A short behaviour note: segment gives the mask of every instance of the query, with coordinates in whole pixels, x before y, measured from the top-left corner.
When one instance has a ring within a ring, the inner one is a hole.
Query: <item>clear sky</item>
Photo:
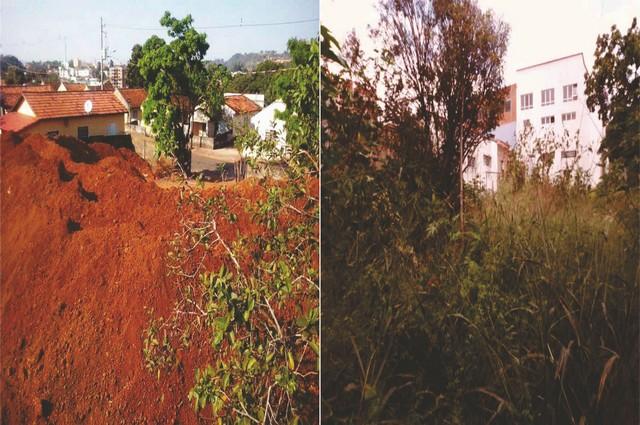
[[[64,59],[66,38],[68,60],[76,57],[88,61],[98,60],[100,53],[100,16],[105,20],[108,43],[114,62],[125,62],[130,56],[132,46],[137,43],[141,44],[154,33],[168,40],[165,30],[137,30],[125,28],[160,28],[159,20],[166,9],[179,19],[191,13],[196,27],[242,24],[258,24],[319,19],[319,0],[154,0],[140,1],[134,0],[0,0],[0,51],[4,54],[13,54],[23,61]],[[227,59],[235,53],[245,53],[266,50],[285,51],[288,38],[310,38],[319,34],[317,21],[282,25],[252,27],[207,29],[209,45],[208,59],[220,58]]]
[[[624,33],[630,25],[634,16],[640,17],[640,0],[480,0],[479,5],[485,10],[491,8],[498,17],[509,24],[511,28],[509,47],[505,60],[505,79],[507,83],[513,82],[516,69],[571,54],[583,52],[587,67],[592,67],[596,40],[599,33],[609,32],[611,25],[616,24]],[[345,37],[351,30],[355,30],[360,39],[365,50],[370,52],[375,46],[366,37],[368,33],[367,26],[378,22],[377,0],[322,0],[321,11],[321,20],[333,33],[339,41],[343,41]]]

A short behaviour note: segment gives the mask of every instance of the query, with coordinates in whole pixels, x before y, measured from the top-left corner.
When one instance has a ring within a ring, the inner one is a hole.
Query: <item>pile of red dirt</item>
[[[101,144],[86,144],[73,139],[52,140],[35,135],[22,140],[12,135],[3,135],[0,146],[1,190],[0,202],[1,258],[1,360],[0,399],[2,424],[41,423],[121,423],[125,424],[170,423],[196,423],[198,419],[186,396],[193,383],[193,366],[202,364],[185,358],[184,366],[159,380],[144,368],[142,356],[142,336],[150,318],[144,308],[153,308],[157,315],[166,315],[175,300],[176,289],[165,266],[169,240],[179,227],[177,205],[178,191],[161,189],[154,182],[150,167],[133,152]],[[239,185],[237,190],[249,193],[256,191],[255,184],[248,182]]]

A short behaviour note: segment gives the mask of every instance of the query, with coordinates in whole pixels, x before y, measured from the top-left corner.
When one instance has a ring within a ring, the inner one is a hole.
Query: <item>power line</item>
[[[316,22],[320,19],[316,18],[309,19],[303,19],[299,20],[265,23],[241,24],[236,24],[220,25],[193,27],[198,30],[215,29],[240,28],[259,27],[275,26],[284,25],[289,25],[303,23]],[[167,27],[133,27],[114,25],[109,24],[108,26],[112,28],[130,30],[141,30],[150,31],[163,30]]]

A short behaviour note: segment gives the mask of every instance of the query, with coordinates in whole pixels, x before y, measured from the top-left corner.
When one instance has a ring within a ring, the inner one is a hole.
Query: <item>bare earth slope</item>
[[[39,423],[196,423],[196,417],[185,397],[193,381],[192,372],[177,371],[159,381],[144,369],[141,353],[142,333],[148,319],[144,306],[154,308],[159,315],[167,312],[176,294],[170,279],[166,277],[165,256],[169,239],[178,226],[176,207],[177,191],[158,188],[146,163],[132,152],[99,144],[87,145],[72,139],[54,142],[41,136],[31,136],[20,142],[12,136],[3,135],[1,146],[1,291],[1,360],[0,397],[2,424]]]

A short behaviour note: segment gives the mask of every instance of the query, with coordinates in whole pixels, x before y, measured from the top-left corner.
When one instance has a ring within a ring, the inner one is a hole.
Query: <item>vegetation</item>
[[[265,95],[265,104],[268,104],[276,100],[276,95],[275,80],[282,74],[288,71],[279,71],[290,66],[287,64],[280,63],[269,60],[265,60],[257,65],[255,71],[250,71],[240,72],[234,75],[231,79],[228,86],[228,91],[238,93],[261,93]]]
[[[637,25],[637,18],[633,18],[632,24],[624,37],[614,24],[610,34],[603,34],[598,37],[596,45],[594,66],[591,74],[585,74],[586,84],[587,103],[592,112],[596,110],[606,127],[606,133],[601,145],[600,152],[610,163],[610,171],[621,170],[624,174],[624,182],[630,186],[638,186],[640,173],[640,30]]]
[[[29,80],[25,72],[23,71],[25,68],[21,61],[13,55],[0,55],[0,74],[4,84],[11,85],[20,85],[28,82]]]
[[[180,205],[184,217],[181,230],[174,239],[169,257],[169,268],[176,278],[178,298],[170,316],[162,318],[152,317],[144,335],[143,354],[147,368],[160,378],[163,370],[172,371],[182,353],[195,345],[208,354],[198,357],[192,389],[187,396],[200,416],[221,423],[249,424],[310,423],[317,419],[319,342],[318,335],[318,204],[317,186],[318,170],[318,43],[314,40],[306,43],[310,53],[294,72],[287,92],[278,93],[284,99],[297,99],[286,104],[290,114],[284,117],[290,145],[287,154],[279,157],[284,164],[285,179],[263,178],[250,194],[242,190],[220,190],[210,194],[184,185]],[[257,150],[271,151],[270,140],[262,141],[248,135],[240,143],[249,143]],[[316,106],[297,100],[308,96],[311,90]],[[314,90],[308,85],[314,82],[310,75],[316,75]],[[311,127],[316,129],[315,135],[308,132]]]
[[[482,12],[473,0],[445,1],[384,0],[380,2],[381,13],[378,27],[373,30],[373,35],[382,45],[381,58],[374,64],[384,81],[386,108],[392,108],[395,115],[410,119],[412,127],[417,127],[412,142],[404,145],[401,158],[408,173],[404,174],[407,178],[424,180],[426,190],[454,199],[458,196],[460,168],[465,159],[495,128],[503,108],[503,90],[502,62],[507,50],[508,26],[488,12]],[[357,48],[352,55],[361,55]],[[354,60],[354,66],[360,66],[358,61]]]
[[[151,122],[156,142],[156,150],[158,154],[174,157],[184,172],[188,175],[191,169],[191,153],[189,146],[192,135],[191,119],[197,107],[204,105],[209,111],[219,108],[221,104],[212,102],[223,102],[223,96],[211,90],[219,90],[221,86],[217,80],[220,76],[216,69],[206,68],[203,61],[209,46],[206,40],[206,34],[197,32],[192,26],[193,20],[190,15],[181,20],[172,17],[168,11],[160,21],[162,26],[167,27],[168,33],[172,39],[169,43],[155,35],[147,40],[142,49],[142,56],[137,62],[148,94],[143,106],[144,121]]]
[[[412,99],[387,96],[410,84],[424,84],[416,70],[454,68],[446,71],[455,75],[461,62],[441,62],[438,57],[396,79],[380,77],[387,65],[364,58],[354,37],[342,52],[328,30],[322,29],[322,54],[327,66],[322,68],[323,166],[322,189],[322,411],[324,423],[509,424],[638,423],[639,327],[639,259],[640,221],[637,212],[640,200],[638,190],[590,192],[574,172],[550,182],[541,163],[538,178],[528,173],[515,154],[500,192],[494,195],[468,190],[466,231],[457,227],[458,211],[444,191],[435,189],[443,165],[412,158],[425,137],[424,115],[420,108],[402,107]],[[434,10],[422,16],[422,1],[385,3],[390,23],[415,19],[395,13],[399,9],[424,18],[439,14]],[[471,2],[432,2],[434,9],[451,7],[459,13]],[[460,25],[462,50],[468,38],[462,32],[475,30],[473,25]],[[379,61],[398,62],[385,51]],[[466,105],[465,95],[457,100]],[[329,64],[339,72],[329,72]]]
[[[127,64],[125,82],[126,87],[135,88],[140,88],[144,87],[144,80],[140,72],[138,61],[142,58],[142,46],[139,44],[135,44],[132,48],[131,58]]]

